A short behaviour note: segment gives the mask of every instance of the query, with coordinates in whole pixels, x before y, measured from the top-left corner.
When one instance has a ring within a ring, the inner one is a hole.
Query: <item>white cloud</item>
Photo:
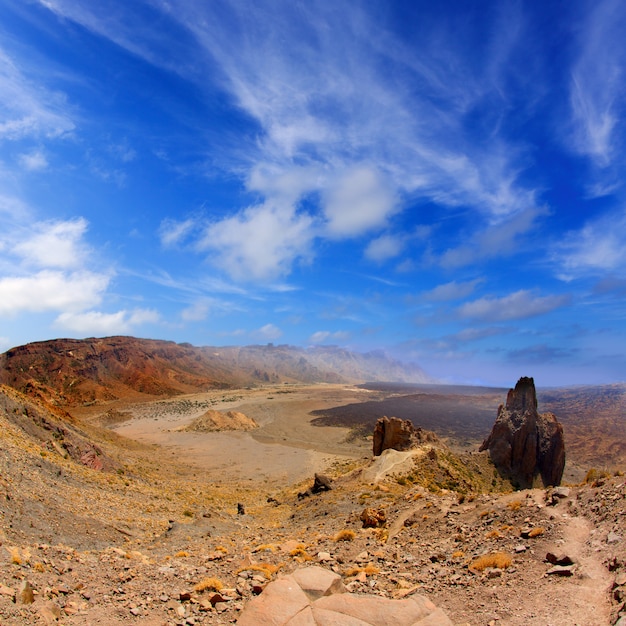
[[[181,318],[185,321],[193,322],[198,321],[202,321],[206,319],[210,311],[210,304],[206,301],[199,301],[181,311]]]
[[[397,235],[382,235],[369,243],[365,251],[365,257],[377,262],[382,262],[395,257],[402,253],[405,245],[405,238]]]
[[[172,247],[181,243],[198,227],[197,220],[191,218],[181,221],[173,219],[166,219],[162,221],[159,229],[159,233],[161,244],[165,247]]]
[[[262,280],[270,280],[288,272],[293,262],[307,257],[313,236],[311,216],[296,213],[292,206],[277,206],[270,203],[251,207],[234,216],[223,220],[209,226],[198,248],[213,251],[213,262],[224,269],[232,278],[245,281]]]
[[[65,273],[60,271],[44,270],[29,276],[23,277],[6,277],[0,278],[0,315],[8,315],[12,316],[25,312],[62,311],[82,311],[100,303],[110,281],[109,276],[84,271],[71,273]]]
[[[435,301],[448,301],[461,299],[467,297],[475,290],[476,286],[482,282],[481,279],[476,279],[471,281],[461,282],[454,281],[439,285],[433,289],[424,293],[423,297],[428,300]]]
[[[48,166],[48,162],[44,153],[38,149],[29,153],[26,153],[19,155],[18,159],[23,168],[29,171],[38,171],[46,169]]]
[[[34,84],[22,71],[4,50],[0,49],[0,92],[2,96],[0,103],[0,139],[15,140],[25,137],[56,137],[71,132],[74,128],[74,124],[67,112],[67,104],[64,97],[60,94],[49,91],[39,85]]]
[[[587,223],[581,230],[569,232],[557,246],[553,258],[557,263],[560,269],[558,275],[565,280],[570,280],[583,275],[605,274],[607,271],[626,276],[626,211],[619,213],[612,213]]]
[[[279,339],[282,335],[282,330],[270,322],[262,327],[252,332],[251,335],[256,338],[262,340],[269,341],[273,341]]]
[[[229,216],[209,227],[208,234],[219,236],[215,246],[205,241],[205,248],[217,252],[212,258],[234,277],[261,279],[288,273],[295,262],[310,254],[314,237],[343,238],[384,230],[390,217],[418,198],[447,207],[467,207],[491,220],[500,220],[534,206],[536,191],[519,181],[527,162],[525,147],[500,133],[501,117],[488,112],[482,120],[473,119],[489,94],[491,110],[511,107],[502,77],[514,52],[519,51],[524,29],[520,11],[508,11],[487,24],[484,54],[491,60],[486,66],[473,67],[458,33],[441,28],[432,34],[426,18],[410,48],[390,33],[381,12],[369,13],[360,5],[317,3],[308,4],[278,3],[272,12],[255,2],[217,3],[161,2],[151,7],[177,23],[176,32],[192,34],[171,39],[145,26],[131,2],[113,13],[104,5],[55,0],[39,0],[51,10],[107,38],[158,67],[175,72],[203,87],[207,75],[218,80],[241,110],[259,125],[247,144],[227,147],[220,162],[262,194],[255,207]],[[296,246],[288,246],[280,233],[269,239],[263,225],[271,222],[297,236]],[[172,245],[190,234],[184,221],[162,235],[164,245]],[[250,240],[251,227],[260,226],[264,242],[256,246]],[[475,141],[476,124],[482,123],[490,141]],[[367,255],[385,255],[381,242],[370,246]],[[303,234],[315,222],[318,232]],[[239,239],[234,231],[240,227],[246,232]]]
[[[15,220],[24,220],[30,213],[29,207],[21,200],[19,198],[6,195],[0,193],[0,215],[4,214]],[[2,237],[0,237],[0,247],[2,244]]]
[[[506,219],[491,225],[487,229],[482,228],[467,242],[457,247],[447,250],[439,259],[440,264],[446,268],[454,268],[472,264],[482,260],[512,255],[518,252],[524,236],[531,232],[537,225],[538,220],[548,214],[547,208],[532,207],[518,213]]]
[[[318,331],[309,336],[309,343],[314,344],[321,344],[325,343],[329,341],[345,341],[349,339],[350,333],[343,331],[337,331],[333,332],[327,331]]]
[[[571,299],[567,296],[537,296],[528,290],[520,290],[502,298],[491,298],[487,297],[463,304],[458,309],[459,315],[463,318],[471,318],[486,321],[507,321],[527,318],[545,314],[555,309],[567,305]]]
[[[624,98],[626,94],[624,69],[626,62],[626,44],[624,40],[626,19],[621,0],[600,0],[589,5],[592,9],[584,18],[580,36],[581,53],[573,69],[570,88],[570,103],[574,132],[568,134],[576,151],[588,155],[599,167],[605,167],[612,161],[619,139],[616,135],[624,115]]]
[[[16,243],[11,252],[23,258],[24,262],[28,265],[44,268],[69,268],[81,266],[87,255],[86,246],[82,243],[82,239],[87,229],[87,223],[84,217],[69,221],[40,222],[32,225],[32,232],[28,232],[25,239]]]
[[[75,312],[66,312],[59,315],[55,321],[55,326],[68,330],[79,335],[105,335],[126,334],[145,324],[156,323],[160,320],[157,312],[149,309],[136,309],[131,311],[122,310],[115,313],[105,313],[97,311]]]
[[[324,213],[327,220],[326,230],[330,237],[349,237],[358,236],[376,228],[381,228],[386,224],[388,217],[398,210],[398,204],[396,196],[389,184],[374,167],[358,166],[345,172],[324,192]]]

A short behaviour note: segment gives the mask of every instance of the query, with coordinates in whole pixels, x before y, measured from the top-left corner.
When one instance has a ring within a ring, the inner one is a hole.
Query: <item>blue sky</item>
[[[126,334],[206,345],[281,343],[303,346],[329,343],[363,351],[382,348],[445,381],[513,385],[519,376],[532,375],[539,386],[626,380],[626,37],[626,7],[621,0],[555,2],[296,1],[104,0],[0,0],[0,350],[40,339]]]

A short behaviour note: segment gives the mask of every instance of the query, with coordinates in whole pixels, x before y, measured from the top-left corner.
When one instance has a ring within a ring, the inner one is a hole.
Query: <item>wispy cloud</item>
[[[455,248],[449,249],[436,261],[446,268],[454,268],[473,264],[488,259],[514,255],[519,252],[525,237],[536,229],[540,219],[550,212],[546,209],[532,206],[500,222],[478,230],[467,241]]]
[[[616,155],[616,147],[624,147],[624,132],[623,121],[625,109],[626,77],[624,70],[626,63],[626,44],[623,31],[626,27],[626,15],[623,10],[623,3],[618,0],[601,0],[590,4],[589,14],[585,16],[580,35],[581,53],[572,71],[570,98],[573,129],[573,149],[590,157],[597,166],[606,167],[612,163]]]
[[[545,314],[570,303],[570,297],[565,295],[538,296],[527,290],[521,290],[500,298],[492,298],[486,297],[463,304],[457,310],[460,317],[492,322],[496,322],[523,319]]]
[[[206,76],[217,77],[238,107],[258,128],[254,141],[231,151],[224,160],[263,197],[253,206],[237,210],[209,225],[202,242],[212,261],[236,279],[270,280],[289,273],[294,263],[312,256],[318,238],[379,237],[393,216],[408,209],[409,199],[421,198],[445,207],[469,207],[491,224],[534,207],[536,190],[521,183],[520,176],[526,164],[525,147],[499,132],[501,121],[492,106],[480,119],[491,141],[475,142],[475,119],[487,94],[502,99],[506,89],[500,73],[520,43],[523,19],[519,11],[507,11],[507,20],[495,20],[485,48],[491,61],[486,68],[468,65],[466,51],[454,32],[439,28],[434,35],[424,28],[416,47],[407,47],[387,29],[382,15],[370,15],[357,3],[301,5],[281,1],[273,10],[254,2],[192,4],[176,0],[149,8],[177,26],[178,41],[167,40],[168,55],[163,54],[164,44],[142,25],[139,8],[110,12],[105,5],[87,5],[69,0],[45,0],[45,6],[111,40],[161,68],[173,71],[203,87]],[[370,259],[389,258],[391,249],[380,239],[366,250]],[[163,236],[164,243],[173,243],[189,233],[184,222]],[[182,52],[197,43],[202,48],[192,67]],[[295,180],[297,184],[286,194],[283,183]],[[263,171],[263,185],[256,184],[255,175]],[[502,253],[504,246],[492,248],[492,256]],[[446,262],[460,264],[449,254]],[[258,244],[250,237],[259,232]]]
[[[256,330],[251,333],[252,337],[258,340],[270,341],[274,341],[278,339],[283,335],[282,330],[272,323],[269,323]]]
[[[626,212],[612,212],[599,218],[589,221],[581,230],[568,232],[556,247],[553,257],[557,264],[559,277],[565,280],[570,280],[587,275],[604,275],[607,271],[622,276],[626,276]]]
[[[471,281],[460,282],[454,281],[439,285],[433,289],[422,294],[423,299],[439,302],[449,301],[462,299],[468,297],[482,281],[481,279],[475,279]]]
[[[309,343],[314,344],[321,344],[331,342],[337,342],[335,341],[344,342],[350,339],[350,333],[343,331],[317,331],[311,335],[309,339]]]
[[[48,166],[48,162],[44,153],[40,150],[35,150],[28,153],[24,153],[19,156],[18,159],[23,168],[28,171],[38,171],[45,170]]]
[[[26,137],[58,137],[74,130],[75,125],[68,111],[67,103],[63,94],[45,89],[41,84],[28,78],[6,51],[0,48],[0,91],[3,95],[0,104],[0,140],[16,140]]]

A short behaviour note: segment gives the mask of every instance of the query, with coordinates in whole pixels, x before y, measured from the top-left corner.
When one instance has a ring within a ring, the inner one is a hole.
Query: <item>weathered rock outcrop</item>
[[[508,392],[506,404],[499,407],[496,421],[489,436],[483,443],[480,450],[488,450],[491,458],[499,472],[521,488],[531,488],[539,476],[545,487],[559,485],[562,477],[565,463],[565,453],[563,427],[552,413],[538,413],[535,387],[533,378],[521,377],[513,389]]]
[[[394,417],[390,417],[385,416],[378,419],[374,427],[373,440],[373,456],[379,456],[384,450],[391,449],[399,451],[405,451],[426,442],[438,442],[437,436],[433,433],[414,426],[410,420],[404,420]]]

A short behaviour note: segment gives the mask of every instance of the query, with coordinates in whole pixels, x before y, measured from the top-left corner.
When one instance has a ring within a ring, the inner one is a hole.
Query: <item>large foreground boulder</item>
[[[250,601],[244,609],[237,622],[238,626],[337,626],[341,625],[362,626],[387,626],[391,624],[406,626],[454,626],[449,618],[429,600],[424,596],[416,594],[401,600],[393,600],[375,595],[359,595],[347,593],[339,575],[318,566],[299,569],[270,583],[260,595]]]
[[[565,464],[565,452],[563,428],[552,413],[538,413],[536,393],[533,378],[521,377],[513,389],[508,392],[506,404],[499,407],[496,421],[489,436],[483,443],[480,450],[487,450],[498,471],[520,488],[531,488],[539,476],[544,486],[555,486],[560,484]]]
[[[373,455],[378,456],[385,450],[390,449],[401,451],[405,451],[427,442],[434,442],[438,441],[437,436],[433,433],[414,426],[410,420],[403,420],[396,417],[390,417],[385,416],[378,419],[374,427],[373,440]]]

